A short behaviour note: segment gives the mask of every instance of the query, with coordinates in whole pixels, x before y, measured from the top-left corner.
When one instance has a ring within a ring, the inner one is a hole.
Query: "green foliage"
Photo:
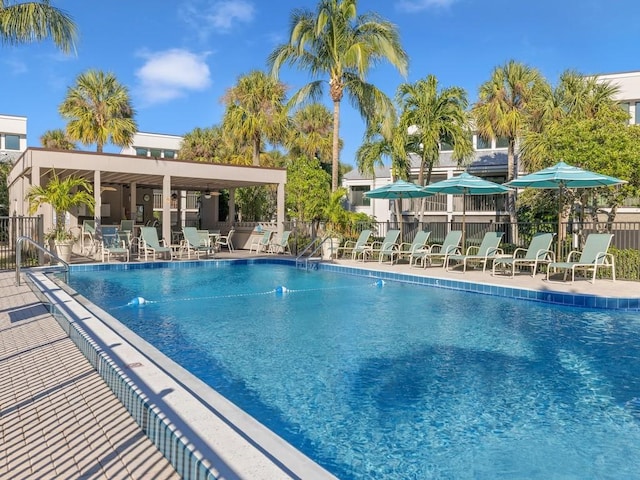
[[[627,280],[640,280],[640,251],[635,249],[627,249],[621,250],[611,247],[608,252],[613,254],[615,259],[616,273],[616,278]]]
[[[12,167],[10,163],[6,162],[0,162],[0,216],[4,216],[9,215],[10,204],[8,190],[7,181],[7,177]]]
[[[77,77],[75,85],[68,88],[66,97],[59,107],[59,112],[62,117],[68,120],[66,131],[69,138],[73,141],[78,141],[86,145],[95,144],[97,152],[102,152],[104,145],[110,142],[116,145],[125,147],[130,145],[137,130],[137,126],[134,117],[135,113],[131,103],[127,88],[120,84],[113,73],[107,73],[97,70],[88,70]]]
[[[272,193],[269,186],[255,186],[251,187],[240,188],[236,190],[236,203],[238,211],[241,216],[242,221],[263,221],[272,217],[275,212],[275,204]]]
[[[329,199],[331,177],[322,168],[319,160],[301,156],[289,163],[287,170],[287,183],[285,187],[287,213],[289,218],[296,218],[301,222],[316,221],[322,219]]]
[[[183,136],[178,154],[178,158],[182,160],[212,163],[227,163],[226,159],[228,150],[221,127],[217,126],[207,128],[196,128]]]
[[[66,231],[65,226],[65,215],[70,209],[81,205],[86,205],[92,213],[95,204],[92,192],[92,186],[84,179],[72,176],[60,179],[54,171],[52,178],[43,186],[32,186],[28,192],[26,198],[29,203],[29,212],[32,216],[42,204],[49,204],[54,209],[56,217],[56,224],[54,230],[48,234],[48,238],[52,238],[58,240],[68,240],[73,238],[70,232]]]
[[[519,194],[517,201],[517,214],[519,222],[535,224],[536,223],[557,223],[558,211],[558,200],[557,191],[553,190],[546,190],[526,189]]]

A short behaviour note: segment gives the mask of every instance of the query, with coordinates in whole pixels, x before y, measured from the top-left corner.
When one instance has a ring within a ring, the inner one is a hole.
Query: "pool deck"
[[[91,365],[27,285],[15,286],[15,272],[0,272],[0,376],[2,384],[0,391],[0,478],[92,478],[171,479],[179,477],[169,463],[147,438]],[[640,297],[640,282],[598,280],[593,284],[581,278],[573,282],[547,282],[541,273],[535,277],[522,273],[514,278],[503,275],[491,276],[490,271],[447,272],[440,267],[411,268],[405,263],[393,265],[371,261],[366,262],[342,259],[331,262],[340,266],[518,288],[612,297]],[[245,251],[218,254],[216,258],[258,258]]]

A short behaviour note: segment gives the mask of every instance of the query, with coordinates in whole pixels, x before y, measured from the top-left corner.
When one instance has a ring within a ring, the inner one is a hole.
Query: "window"
[[[627,113],[628,116],[629,114],[629,123],[630,121],[630,103],[628,102],[621,102],[623,103],[619,103],[620,108]]]
[[[171,159],[177,158],[176,157],[176,152],[172,150],[164,150],[164,158]]]
[[[480,135],[476,135],[476,149],[490,149],[491,145],[490,141],[484,140]]]
[[[20,150],[20,139],[19,135],[15,135],[7,134],[5,136],[5,149],[8,150]]]
[[[507,148],[509,143],[508,138],[504,137],[498,137],[496,140],[496,148]]]
[[[635,102],[635,124],[640,124],[640,102]]]
[[[161,158],[161,150],[159,149],[150,149],[150,156],[157,159]]]
[[[139,156],[144,156],[144,157],[148,156],[148,151],[146,148],[136,147],[135,146],[136,155]]]
[[[443,151],[453,151],[453,146],[449,143],[442,141],[441,144],[440,150]]]
[[[350,202],[352,206],[370,206],[370,199],[363,195],[370,190],[370,186],[352,186],[350,194]]]

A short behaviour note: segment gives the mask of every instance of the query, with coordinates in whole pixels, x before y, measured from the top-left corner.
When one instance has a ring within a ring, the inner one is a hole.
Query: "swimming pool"
[[[638,313],[569,308],[400,283],[319,271],[302,271],[283,265],[236,265],[214,262],[200,268],[89,272],[73,272],[71,286],[115,316],[140,335],[340,478],[637,478],[640,465],[637,449],[640,439],[640,317]],[[126,305],[136,296],[151,301],[142,307]]]

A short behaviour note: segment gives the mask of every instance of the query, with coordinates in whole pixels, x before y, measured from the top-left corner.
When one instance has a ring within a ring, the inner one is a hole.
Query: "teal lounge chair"
[[[511,277],[515,276],[516,268],[524,266],[532,269],[531,276],[535,277],[539,264],[548,264],[555,261],[555,253],[550,249],[555,233],[538,233],[533,236],[527,249],[523,248],[517,248],[514,252],[512,257],[506,258],[498,258],[494,260],[492,268],[492,275],[495,276],[497,268],[506,271],[511,270]]]
[[[442,260],[442,267],[446,266],[448,257],[451,255],[460,253],[460,244],[462,237],[462,232],[456,230],[448,232],[442,244],[434,244],[419,250],[417,252],[410,256],[410,265],[417,265],[419,260],[422,267],[426,268],[427,264],[432,265],[434,259]]]
[[[96,224],[95,220],[84,220],[82,224],[81,230],[80,241],[81,253],[86,254],[90,254],[95,251],[98,245],[96,231]],[[88,240],[88,245],[86,241],[86,240]]]
[[[385,257],[389,257],[392,265],[395,257],[399,256],[399,248],[398,239],[400,234],[400,230],[394,230],[389,230],[382,241],[374,242],[365,248],[363,255],[362,254],[363,261],[368,257],[374,258],[377,254],[379,263],[382,263]]]
[[[287,230],[283,232],[281,237],[275,239],[270,243],[269,248],[269,253],[287,253],[291,256],[291,251],[289,245],[289,238],[291,234],[291,231]]]
[[[269,248],[271,241],[271,237],[274,231],[269,230],[265,230],[262,237],[253,240],[250,246],[249,252],[251,253],[255,248],[255,253],[267,252]]]
[[[209,255],[211,251],[211,247],[209,239],[208,231],[200,231],[195,227],[184,227],[182,230],[183,238],[180,250],[182,254],[187,253],[187,258],[191,258],[192,252],[198,259],[202,255]]]
[[[146,262],[149,254],[155,260],[156,256],[161,255],[170,260],[172,260],[172,251],[170,247],[166,246],[166,242],[164,240],[160,241],[158,239],[157,231],[155,227],[150,227],[146,226],[140,228],[140,243],[139,258],[144,252],[144,258]]]
[[[399,245],[398,258],[409,258],[411,261],[411,257],[419,251],[425,248],[431,232],[421,230],[416,233],[412,243],[404,242]]]
[[[117,227],[101,227],[101,252],[102,262],[110,262],[112,256],[118,257],[122,257],[127,263],[130,258],[130,254],[129,249],[123,240],[121,240]]]
[[[555,262],[549,263],[547,271],[547,280],[550,281],[550,272],[560,269],[566,270],[563,279],[565,282],[568,272],[571,271],[571,282],[574,283],[576,270],[593,271],[592,283],[595,283],[596,274],[598,268],[610,268],[612,272],[612,280],[615,281],[615,260],[613,255],[607,252],[614,234],[589,234],[587,238],[582,252],[578,251],[571,251],[568,255],[566,262]],[[571,259],[576,258],[576,260]]]
[[[469,246],[465,255],[459,254],[451,255],[447,258],[446,267],[446,271],[453,271],[450,267],[452,262],[463,265],[463,272],[466,272],[467,265],[474,263],[482,264],[484,273],[487,264],[490,260],[494,260],[504,252],[499,247],[504,232],[486,232],[480,246]]]
[[[220,250],[223,247],[227,247],[230,253],[234,251],[234,246],[232,240],[233,234],[235,233],[235,229],[232,227],[229,231],[227,235],[219,235],[216,239],[216,250]]]
[[[372,230],[366,229],[361,231],[360,235],[356,241],[351,240],[347,240],[343,246],[336,249],[338,254],[342,253],[343,257],[346,254],[350,253],[354,261],[358,255],[363,255],[364,250],[366,249],[369,244],[369,240],[372,234]]]

